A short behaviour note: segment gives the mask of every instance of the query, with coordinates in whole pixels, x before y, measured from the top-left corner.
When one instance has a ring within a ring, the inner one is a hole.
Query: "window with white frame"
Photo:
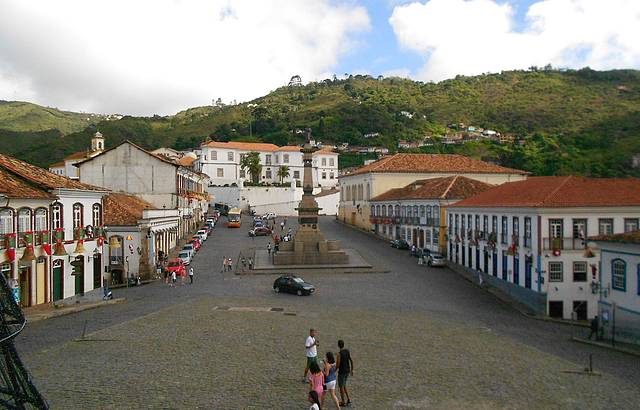
[[[333,172],[329,172],[331,173],[329,175],[330,179],[335,179],[335,176]]]
[[[626,262],[621,259],[614,259],[611,263],[612,282],[611,285],[613,289],[621,291],[626,292]]]
[[[35,213],[35,231],[39,232],[48,230],[47,215],[47,210],[43,208],[38,208]]]
[[[439,243],[439,229],[434,229],[433,232],[433,236],[432,241],[433,245],[438,245]]]
[[[553,262],[549,262],[548,268],[549,276],[549,282],[562,282],[563,280],[563,264],[564,263],[555,261]]]
[[[275,164],[279,164],[279,155],[276,154],[274,157],[275,159]]]
[[[32,213],[31,209],[27,208],[21,208],[18,212],[18,233],[23,233],[28,232],[32,230],[31,223],[31,219]]]
[[[333,166],[331,167],[335,166],[335,160],[334,158],[330,158],[329,161],[329,166]]]
[[[283,154],[283,163],[289,163],[289,154]]]
[[[434,224],[435,226],[439,226],[440,222],[440,209],[437,205],[433,207],[433,216]]]
[[[625,218],[624,221],[624,231],[626,232],[630,232],[637,231],[639,228],[638,222],[638,218]]]
[[[3,235],[9,234],[14,232],[14,210],[5,208],[0,210],[0,234]]]
[[[400,207],[399,205],[395,205],[394,211],[394,215],[396,216],[400,216]]]
[[[613,233],[613,229],[614,225],[613,219],[609,218],[602,218],[598,220],[599,224],[599,235],[609,235]]]
[[[222,168],[217,168],[216,170],[217,174],[216,174],[218,178],[224,177],[224,169]]]
[[[323,179],[327,179],[326,176],[327,178],[327,174],[326,172],[322,172],[321,177]]]
[[[322,158],[321,161],[322,166],[326,166],[327,160],[326,162],[326,158]]]
[[[231,151],[227,153],[228,162],[229,161],[233,161],[234,159],[234,152]]]
[[[431,233],[432,233],[431,229],[427,229],[423,232],[425,232],[425,244],[430,245],[431,243]]]
[[[211,151],[211,160],[217,160],[217,151]]]
[[[100,204],[96,203],[92,205],[92,224],[94,227],[98,227],[102,225],[102,209]]]
[[[578,261],[580,262],[573,262],[573,281],[576,282],[586,282],[587,280],[587,263],[583,261]]]
[[[295,171],[293,172],[294,178],[295,179],[299,179],[300,177],[300,171]]]
[[[74,229],[83,227],[83,208],[82,204],[78,203],[77,203],[73,205],[73,210],[72,214],[73,218],[73,227]]]
[[[425,217],[426,213],[426,209],[424,205],[421,205],[420,208],[420,217]]]
[[[265,157],[265,164],[267,165],[271,165],[272,163],[272,156],[270,154],[266,154]]]
[[[56,203],[52,205],[51,209],[52,225],[52,229],[54,230],[63,228],[63,205],[60,203]]]
[[[266,170],[265,175],[267,179],[271,179],[272,177],[272,171],[270,170]]]

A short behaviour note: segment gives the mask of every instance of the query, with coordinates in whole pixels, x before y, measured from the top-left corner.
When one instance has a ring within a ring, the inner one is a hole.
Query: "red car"
[[[176,272],[176,276],[182,276],[186,275],[186,269],[184,263],[181,259],[171,259],[168,264],[167,269],[169,273],[170,274],[175,271]]]
[[[267,227],[262,226],[258,226],[249,231],[249,236],[267,236],[271,235],[272,231]]]
[[[192,239],[192,240],[187,243],[194,245],[193,246],[195,251],[197,251],[199,250],[201,246],[201,242],[197,239]]]

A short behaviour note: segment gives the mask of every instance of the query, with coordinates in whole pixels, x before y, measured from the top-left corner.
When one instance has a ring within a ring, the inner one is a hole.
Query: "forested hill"
[[[574,71],[536,70],[514,71],[470,77],[459,77],[438,83],[424,83],[398,78],[374,78],[361,75],[310,83],[303,86],[284,86],[249,103],[192,108],[168,117],[125,117],[119,120],[98,122],[97,127],[106,136],[107,148],[127,138],[145,147],[171,146],[182,149],[197,145],[206,138],[221,140],[248,140],[251,134],[252,139],[282,144],[302,141],[302,134],[294,131],[311,127],[314,137],[326,143],[342,143],[383,146],[395,151],[399,139],[420,140],[426,135],[445,135],[447,124],[460,122],[526,138],[524,145],[502,145],[487,141],[455,145],[437,144],[417,149],[426,152],[458,152],[529,170],[536,174],[578,174],[604,176],[637,174],[631,166],[631,157],[640,152],[640,72],[633,70],[596,71],[588,69]],[[62,126],[46,130],[6,124],[0,115],[0,150],[43,166],[58,160],[66,154],[87,148],[94,126],[63,136]],[[342,156],[347,161],[358,161],[352,156]]]

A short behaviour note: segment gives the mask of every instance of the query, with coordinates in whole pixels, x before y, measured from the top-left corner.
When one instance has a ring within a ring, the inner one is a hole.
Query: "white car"
[[[191,258],[195,255],[195,249],[193,245],[191,244],[188,244],[184,245],[182,250],[179,252],[188,252]]]
[[[188,251],[184,250],[180,252],[179,253],[177,257],[177,258],[182,260],[185,265],[189,265],[190,264],[192,259],[192,254]]]
[[[204,229],[202,229],[197,232],[197,235],[200,235],[204,241],[206,241],[208,237],[208,234],[206,230]]]
[[[444,256],[439,253],[433,252],[429,252],[423,257],[425,262],[427,266],[431,267],[432,266],[446,266],[446,264]]]
[[[276,213],[272,212],[268,212],[268,213],[262,215],[262,219],[267,220],[275,220],[277,217]]]

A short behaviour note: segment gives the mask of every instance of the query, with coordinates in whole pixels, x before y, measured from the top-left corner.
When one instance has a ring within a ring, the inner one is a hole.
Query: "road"
[[[587,392],[608,383],[632,386],[629,400],[640,398],[640,358],[570,341],[572,330],[570,326],[528,318],[448,269],[422,267],[407,252],[390,248],[387,243],[364,233],[339,224],[333,218],[322,217],[321,227],[327,238],[340,239],[344,246],[357,249],[371,264],[388,267],[389,273],[335,275],[331,274],[306,275],[305,279],[315,284],[318,290],[314,296],[302,298],[275,294],[271,288],[275,275],[238,276],[220,272],[224,255],[237,257],[239,250],[249,247],[265,247],[269,238],[261,237],[251,239],[247,237],[248,217],[240,230],[217,227],[194,260],[195,285],[171,288],[159,282],[135,288],[114,290],[115,297],[125,297],[127,302],[29,324],[18,338],[17,347],[47,395],[57,403],[73,403],[73,396],[56,396],[49,379],[62,370],[45,362],[64,354],[76,354],[72,340],[80,336],[86,323],[88,333],[102,338],[127,339],[133,347],[139,336],[136,329],[146,323],[157,325],[155,332],[163,330],[158,321],[169,319],[191,321],[182,316],[192,309],[194,317],[221,306],[279,306],[331,327],[339,328],[359,341],[365,323],[380,340],[371,342],[371,355],[392,351],[398,346],[414,357],[425,355],[424,360],[432,360],[429,353],[444,337],[452,347],[458,342],[471,344],[457,347],[456,353],[437,351],[442,355],[455,354],[457,363],[478,361],[476,378],[495,378],[496,365],[481,364],[494,354],[499,364],[501,354],[514,363],[513,367],[500,370],[505,373],[521,374],[518,366],[524,366],[543,380],[545,374],[566,368],[579,369],[586,365],[589,353],[594,355],[595,369],[605,374],[598,385],[573,385],[567,380],[565,388]],[[485,397],[487,406],[504,405],[516,408],[539,407],[529,402],[517,405],[518,392],[492,385],[470,397],[456,397],[456,402],[448,403],[446,398],[467,375],[457,375],[455,380],[442,381],[438,391],[408,390],[392,404],[396,407],[463,406],[478,397]],[[216,403],[219,408],[234,408],[229,400],[237,391],[230,387],[226,397],[203,396],[191,404],[198,405]],[[451,376],[452,362],[428,362],[431,368],[443,366],[442,374]],[[185,328],[180,335],[186,340],[202,331],[195,323],[196,328]],[[550,402],[538,404],[565,407],[549,392]],[[379,325],[387,322],[396,332],[389,334]],[[289,337],[292,330],[283,324],[282,337]],[[547,394],[551,387],[543,385],[537,396]],[[414,330],[423,326],[431,333],[415,334]],[[234,329],[230,327],[221,337],[232,337]],[[486,344],[486,357],[475,351]],[[293,218],[289,218],[288,227],[296,228]],[[361,353],[368,352],[362,339]],[[626,407],[623,397],[617,407]],[[234,357],[234,351],[227,351],[227,356]],[[524,362],[535,357],[535,364]],[[223,379],[217,387],[227,386]],[[262,330],[270,334],[273,327]],[[97,408],[105,403],[95,401]],[[113,358],[106,349],[105,357]],[[206,354],[220,353],[214,349]],[[416,345],[405,341],[409,337]],[[242,395],[250,398],[251,391]],[[447,339],[456,333],[455,340]],[[259,321],[255,329],[264,325]],[[216,370],[207,368],[215,376]],[[398,362],[405,356],[396,356]]]

